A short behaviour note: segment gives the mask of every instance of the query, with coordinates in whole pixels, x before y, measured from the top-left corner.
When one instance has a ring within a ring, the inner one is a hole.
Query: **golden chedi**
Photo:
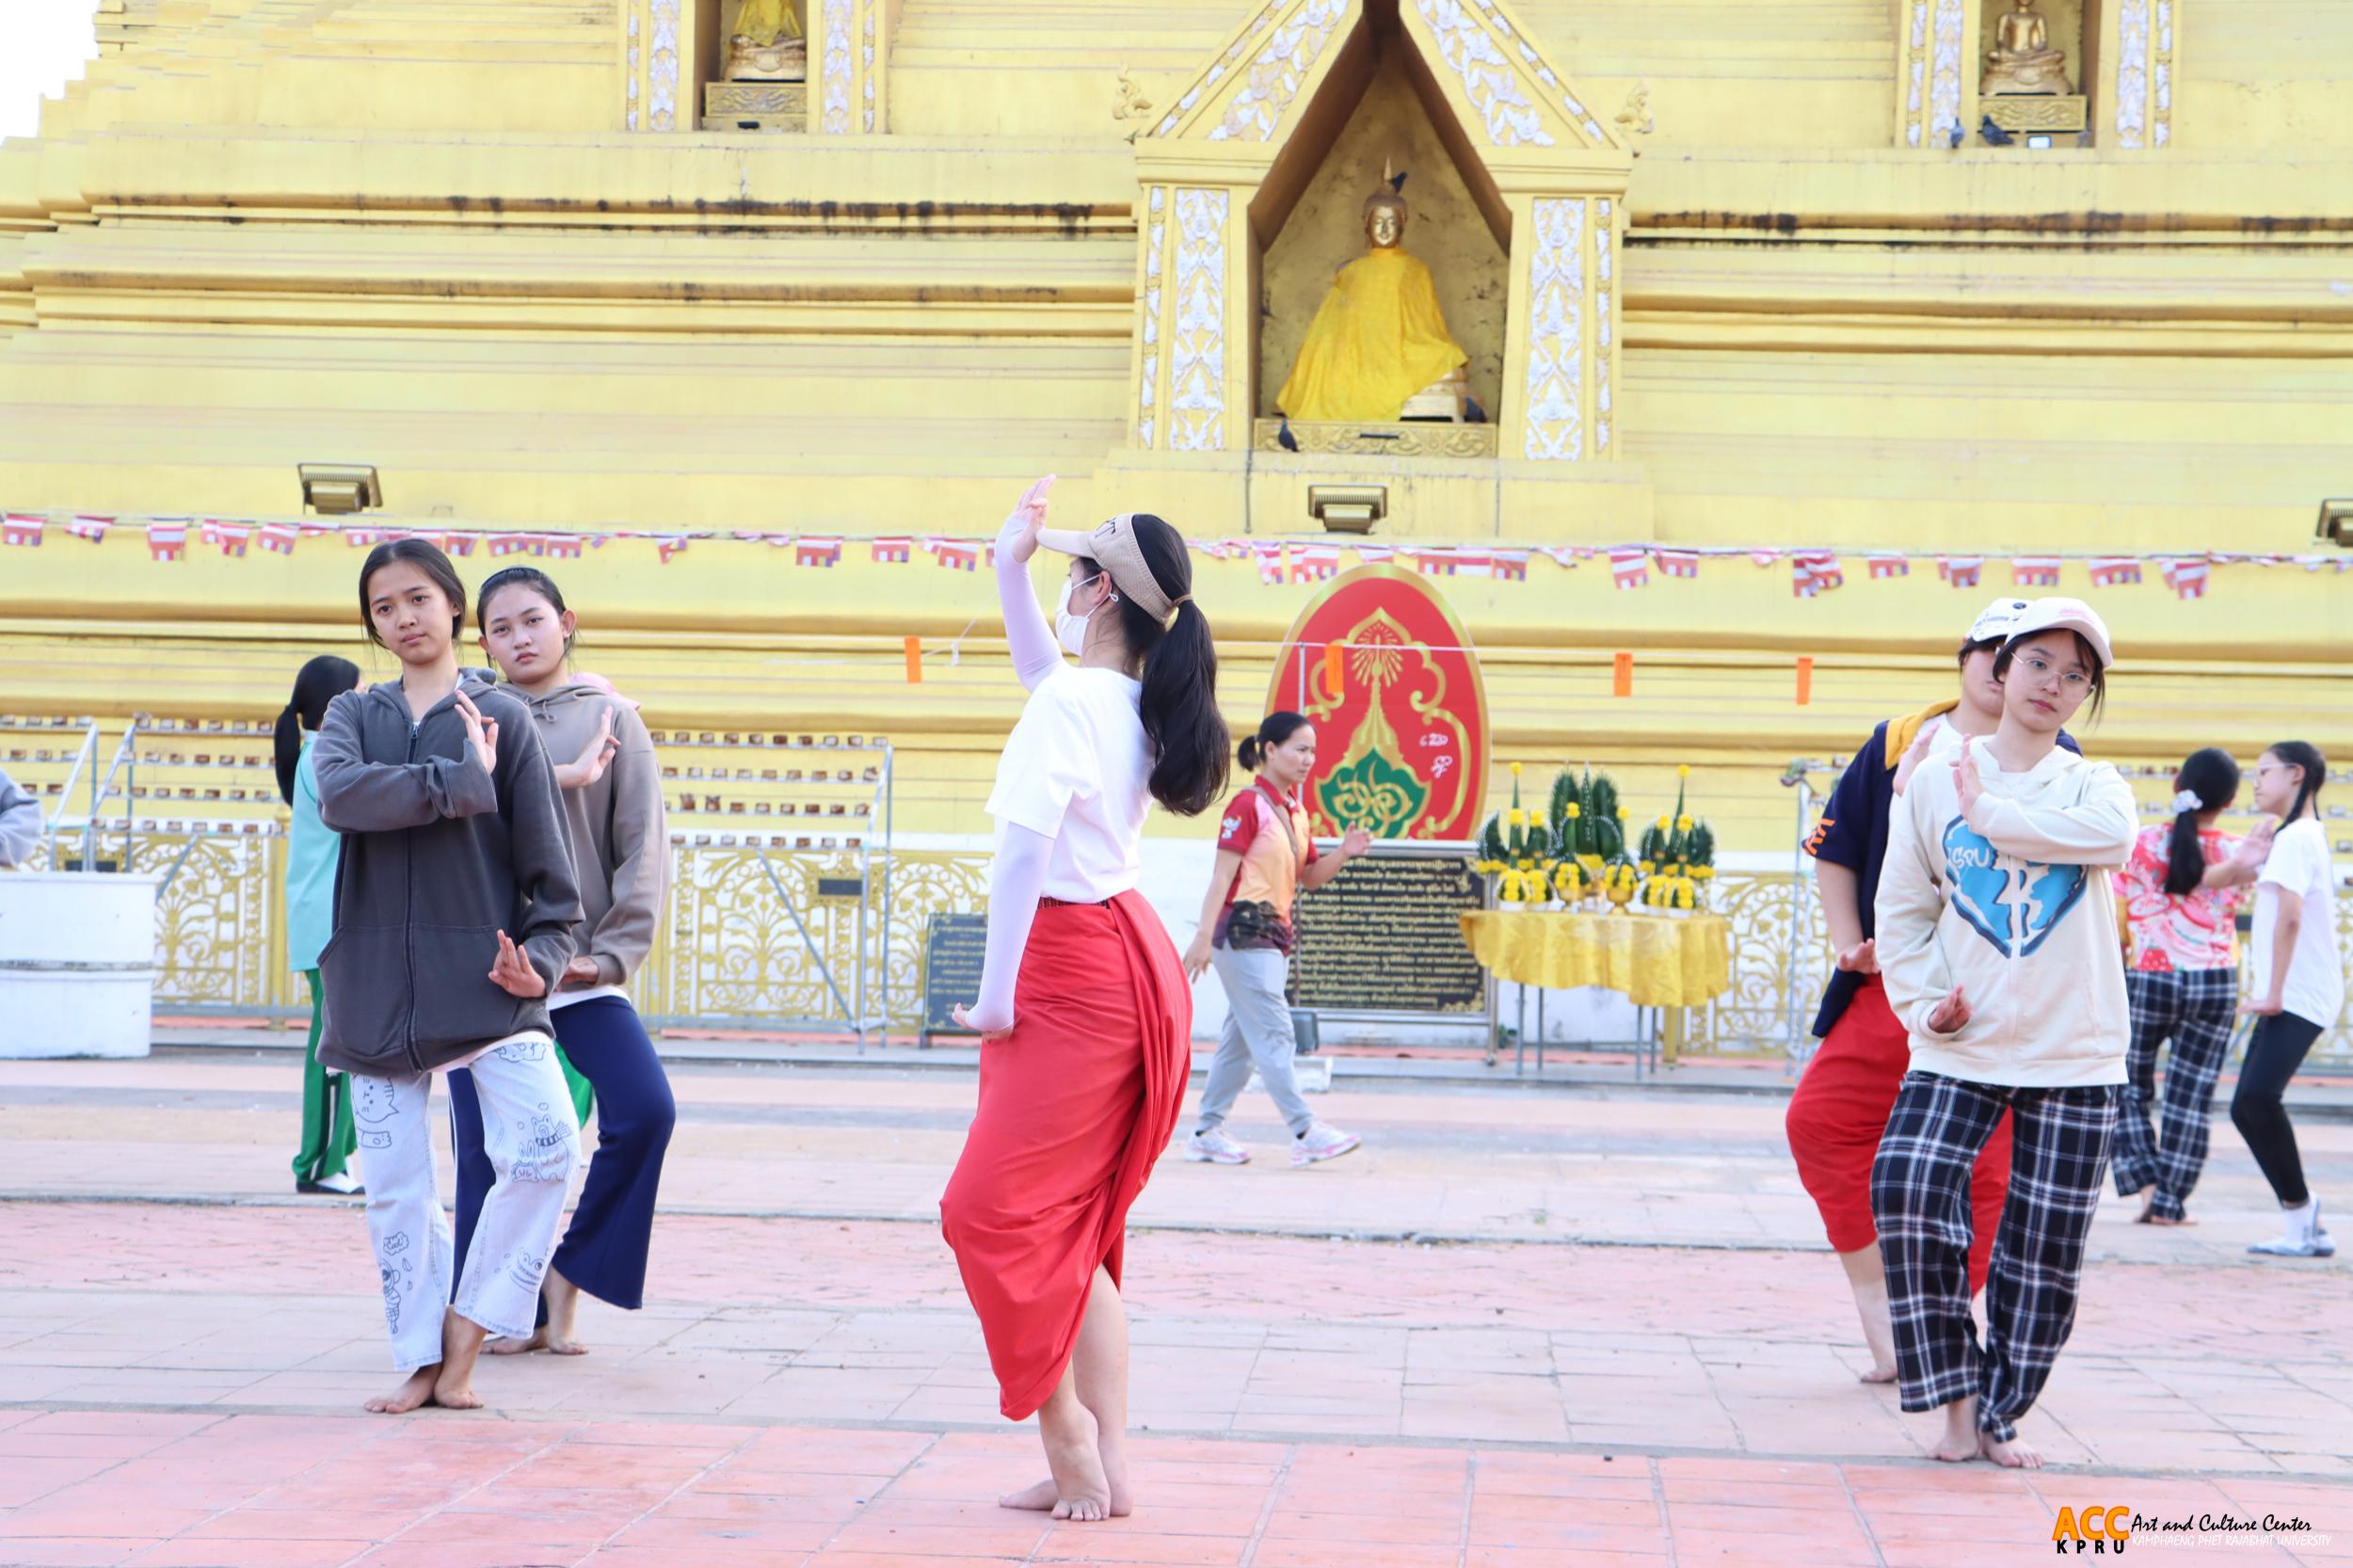
[[[2065,53],[2050,48],[2046,21],[2034,8],[2034,0],[2015,0],[2014,9],[2001,17],[1995,31],[1995,47],[1986,56],[1987,67],[1980,85],[1981,96],[2068,95],[2073,90],[2064,72]]]
[[[732,33],[725,75],[730,81],[800,81],[806,79],[806,41],[790,0],[742,0]]]
[[[1393,422],[1406,416],[1460,419],[1467,385],[1463,372],[1469,356],[1449,335],[1430,269],[1401,246],[1409,216],[1397,176],[1367,199],[1362,214],[1369,250],[1341,269],[1313,319],[1276,405],[1287,417],[1301,421]]]

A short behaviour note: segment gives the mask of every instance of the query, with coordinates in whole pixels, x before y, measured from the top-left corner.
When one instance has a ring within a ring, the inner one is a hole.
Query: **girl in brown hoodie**
[[[568,675],[566,666],[577,623],[552,578],[535,567],[513,567],[492,574],[476,599],[479,637],[555,764],[584,914],[580,947],[548,1002],[559,1048],[595,1090],[597,1143],[574,1216],[547,1271],[536,1331],[490,1344],[493,1355],[544,1349],[561,1354],[582,1353],[573,1320],[581,1291],[629,1311],[640,1308],[661,1171],[675,1122],[675,1104],[665,1073],[624,988],[649,952],[665,904],[670,877],[669,845],[656,755],[636,709],[602,683]],[[457,1164],[456,1222],[460,1257],[492,1177],[472,1085],[453,1075],[452,1098]]]

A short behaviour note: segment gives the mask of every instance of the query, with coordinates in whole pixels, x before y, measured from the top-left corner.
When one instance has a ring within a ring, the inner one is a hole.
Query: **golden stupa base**
[[[1492,458],[1498,455],[1498,427],[1490,424],[1460,424],[1445,421],[1374,423],[1289,421],[1287,427],[1300,453],[1419,457]],[[1262,452],[1289,452],[1280,439],[1287,423],[1279,418],[1261,418],[1254,423],[1253,448]]]
[[[2088,98],[2080,95],[2038,94],[2034,95],[1995,95],[1980,97],[1979,103],[1984,115],[1996,126],[2008,132],[2077,134],[2088,127]]]
[[[808,96],[805,83],[715,82],[705,85],[701,129],[708,131],[732,130],[798,132],[808,129]]]

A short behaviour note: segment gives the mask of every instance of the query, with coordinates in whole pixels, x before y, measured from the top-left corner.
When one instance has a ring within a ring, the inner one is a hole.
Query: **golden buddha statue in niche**
[[[798,81],[806,79],[806,40],[790,0],[741,0],[731,35],[725,76],[730,81]]]
[[[1362,220],[1369,249],[1340,270],[1309,327],[1291,371],[1278,396],[1277,407],[1289,418],[1304,421],[1395,422],[1405,416],[1461,420],[1468,385],[1463,370],[1469,356],[1450,338],[1429,268],[1402,248],[1410,213],[1401,195],[1402,176],[1392,176],[1365,201]]]
[[[1988,53],[1979,92],[1985,96],[2068,95],[2073,90],[2064,72],[2065,53],[2050,48],[2046,21],[2034,8],[2034,0],[2014,0],[2014,8],[2002,16],[1995,29],[1995,47]]]

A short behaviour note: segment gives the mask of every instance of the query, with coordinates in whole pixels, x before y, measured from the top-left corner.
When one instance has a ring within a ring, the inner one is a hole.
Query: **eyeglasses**
[[[2078,669],[2070,669],[2063,672],[2056,665],[2036,654],[2025,654],[2015,662],[2025,670],[2030,680],[2040,682],[2057,675],[2063,688],[2071,693],[2081,693],[2089,687],[2091,678]]]

